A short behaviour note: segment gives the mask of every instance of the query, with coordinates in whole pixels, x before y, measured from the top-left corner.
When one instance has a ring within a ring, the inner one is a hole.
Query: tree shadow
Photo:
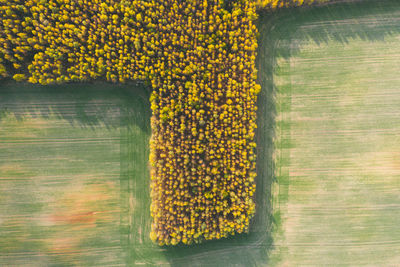
[[[58,85],[46,85],[46,86],[24,83],[20,83],[10,80],[2,80],[0,83],[0,122],[6,113],[11,114],[18,120],[22,120],[26,115],[35,118],[39,117],[44,119],[54,116],[67,121],[72,125],[82,127],[88,127],[93,128],[99,125],[109,128],[115,128],[121,126],[120,118],[124,117],[121,112],[126,112],[130,109],[138,108],[145,111],[144,105],[149,106],[148,101],[150,93],[146,86],[142,83],[136,82],[121,85],[104,82],[84,83],[73,83]],[[142,130],[150,134],[150,126],[144,123],[138,123]],[[144,117],[150,117],[149,113]]]
[[[298,51],[299,45],[303,42],[307,42],[312,41],[319,45],[333,40],[345,45],[354,40],[359,39],[365,41],[384,41],[386,37],[400,33],[400,20],[398,14],[392,11],[400,8],[400,2],[393,0],[384,0],[380,1],[370,0],[352,0],[348,1],[344,0],[336,3],[296,8],[281,9],[273,13],[265,12],[261,13],[259,21],[260,28],[267,21],[275,21],[272,31],[276,34],[276,38],[281,42],[285,42],[289,47],[280,45],[276,51],[276,56],[287,58]],[[374,18],[372,25],[371,18]]]

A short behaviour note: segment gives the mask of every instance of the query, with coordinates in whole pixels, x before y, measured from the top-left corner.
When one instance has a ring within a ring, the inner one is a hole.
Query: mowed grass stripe
[[[271,254],[278,260],[277,265],[294,266],[353,265],[385,266],[399,264],[400,234],[398,227],[400,220],[400,82],[398,75],[400,68],[399,22],[400,5],[389,1],[378,5],[364,3],[312,9],[294,18],[291,25],[297,29],[281,42],[281,49],[291,50],[286,56],[278,56],[275,77],[277,92],[277,129],[282,131],[279,143],[290,134],[290,140],[281,149],[290,153],[280,153],[286,158],[278,161],[277,169],[286,170],[289,176],[287,200],[278,209],[283,212],[282,235],[274,237],[275,248]],[[291,84],[290,105],[283,106],[288,96],[287,83]],[[347,8],[346,15],[354,11],[354,18],[345,18],[341,11]],[[286,123],[291,125],[286,127],[278,127]]]

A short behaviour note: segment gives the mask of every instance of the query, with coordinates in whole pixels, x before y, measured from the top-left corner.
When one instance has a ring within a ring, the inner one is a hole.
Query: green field
[[[260,55],[261,73],[264,65],[269,75],[266,79],[274,89],[276,106],[275,152],[277,180],[273,210],[277,222],[273,237],[273,245],[270,251],[270,262],[282,266],[394,266],[400,264],[400,79],[398,74],[400,70],[400,6],[398,2],[383,1],[379,3],[374,1],[308,9],[298,13],[287,11],[277,15],[277,21],[270,33],[263,36],[264,50]]]
[[[285,10],[261,16],[259,23],[260,37],[257,64],[262,91],[258,102],[256,215],[249,233],[193,246],[159,247],[149,240],[150,212],[148,157],[150,130],[150,115],[149,94],[143,85],[79,84],[46,87],[8,82],[0,83],[0,266],[110,266],[163,266],[356,266],[392,266],[400,263],[400,134],[400,4],[394,1],[367,2]]]
[[[147,167],[150,111],[147,91],[140,86],[111,86],[106,84],[88,85],[79,84],[73,85],[43,87],[6,82],[0,85],[0,256],[0,266],[44,266],[57,264],[57,266],[124,265],[129,262],[132,252],[130,245],[132,231],[132,214],[139,202],[134,199],[143,196],[135,191],[136,182],[148,179]],[[141,189],[146,199],[148,191],[143,185]]]

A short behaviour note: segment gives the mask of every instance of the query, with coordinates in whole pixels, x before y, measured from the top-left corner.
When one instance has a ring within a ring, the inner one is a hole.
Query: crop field
[[[107,83],[38,86],[11,82],[0,82],[0,265],[33,266],[53,265],[64,266],[291,266],[355,265],[390,266],[400,262],[400,138],[400,3],[393,1],[366,1],[300,9],[288,9],[262,15],[257,23],[260,33],[257,63],[258,81],[263,87],[258,99],[256,142],[257,149],[256,212],[248,233],[189,246],[161,247],[151,241],[149,152],[150,128],[150,92],[141,84],[118,85]]]

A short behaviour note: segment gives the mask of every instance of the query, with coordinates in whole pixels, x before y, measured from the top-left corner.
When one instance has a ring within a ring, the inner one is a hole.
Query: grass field
[[[371,2],[346,4],[308,9],[295,14],[291,10],[281,13],[275,28],[270,33],[275,40],[260,55],[260,63],[268,67],[272,64],[263,59],[273,60],[274,66],[268,79],[276,95],[276,151],[275,156],[277,180],[273,210],[277,222],[269,258],[271,265],[287,266],[394,266],[400,263],[400,233],[398,229],[400,221],[400,126],[400,44],[400,4],[393,1]]]
[[[132,212],[137,207],[134,193],[136,180],[148,179],[147,167],[150,112],[146,90],[140,87],[130,86],[119,87],[105,84],[91,85],[75,85],[42,87],[7,82],[0,85],[0,266],[43,266],[54,265],[61,266],[124,265],[129,262],[132,252],[129,244],[131,229]]]
[[[150,131],[150,110],[147,91],[141,85],[81,84],[43,87],[6,82],[0,85],[0,265],[33,266],[53,265],[62,266],[112,265],[129,266],[289,266],[358,265],[385,266],[398,264],[400,247],[400,136],[400,79],[398,74],[400,69],[400,5],[394,1],[367,2],[282,11],[262,16],[259,23],[260,32],[258,65],[260,82],[263,88],[259,98],[258,106],[256,215],[250,229],[250,233],[198,245],[167,248],[155,246],[149,239],[150,221],[149,175],[147,162]]]

